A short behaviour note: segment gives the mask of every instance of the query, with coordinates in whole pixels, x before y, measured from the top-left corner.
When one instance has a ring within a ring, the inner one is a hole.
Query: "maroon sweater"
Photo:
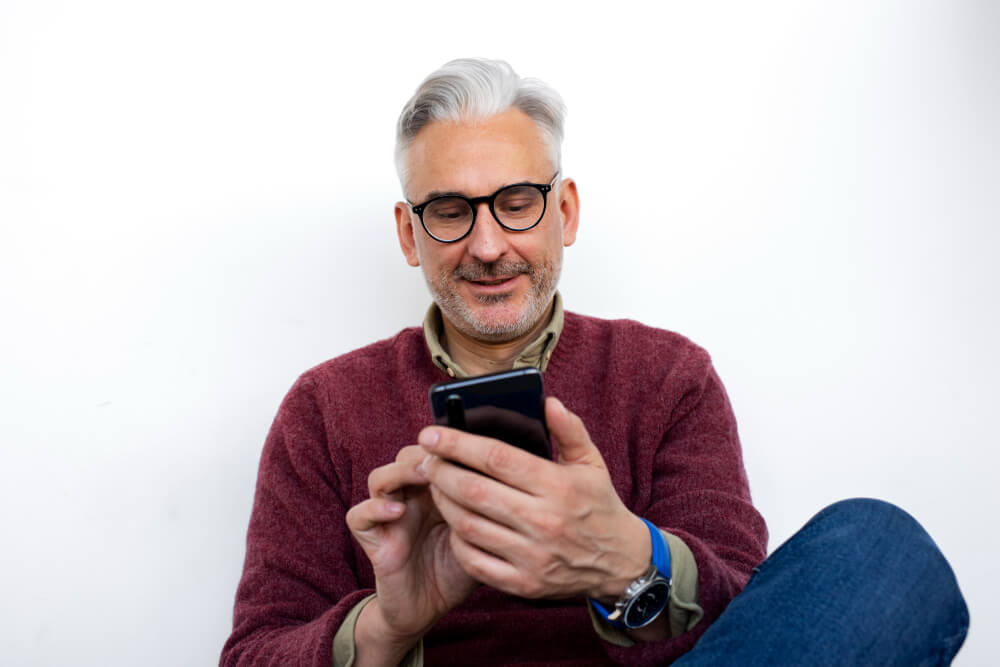
[[[682,336],[629,321],[606,321],[566,312],[564,329],[544,375],[546,391],[581,416],[605,460],[618,493],[629,509],[682,539],[690,548],[698,565],[699,599],[705,617],[693,630],[677,638],[625,648],[603,642],[594,631],[583,600],[524,600],[484,586],[438,623],[424,639],[426,664],[665,664],[686,651],[746,583],[751,571],[766,555],[766,526],[751,503],[735,421],[728,400],[706,352]],[[390,338],[319,365],[301,376],[283,401],[264,446],[248,533],[245,566],[236,597],[233,631],[222,652],[221,665],[331,665],[332,639],[349,609],[374,590],[373,568],[344,523],[347,509],[367,498],[367,478],[371,470],[392,461],[400,447],[415,443],[418,431],[432,421],[427,394],[430,384],[449,378],[430,360],[421,328],[409,328]]]

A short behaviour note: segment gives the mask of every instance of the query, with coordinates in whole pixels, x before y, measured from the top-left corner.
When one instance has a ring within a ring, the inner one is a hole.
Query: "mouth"
[[[510,277],[492,278],[488,279],[472,280],[472,282],[478,285],[487,286],[495,286],[504,284],[513,280],[517,276],[508,276]]]
[[[530,284],[532,280],[532,266],[525,261],[505,261],[487,263],[481,262],[473,262],[457,267],[452,274],[453,280],[461,281],[477,293],[480,298],[486,297],[494,298],[511,292],[521,285],[522,278]]]
[[[515,275],[474,279],[467,279],[468,284],[475,290],[482,294],[497,294],[509,292],[515,288],[517,279],[524,274],[515,274]]]

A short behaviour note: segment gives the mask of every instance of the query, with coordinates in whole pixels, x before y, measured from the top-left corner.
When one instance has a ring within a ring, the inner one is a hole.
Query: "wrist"
[[[355,627],[354,637],[356,652],[355,664],[359,667],[370,665],[398,664],[403,658],[421,639],[424,633],[402,633],[393,628],[386,620],[376,595],[360,612]]]
[[[643,521],[634,514],[630,513],[624,529],[619,535],[619,541],[622,546],[612,572],[608,572],[597,585],[589,596],[597,600],[613,605],[632,582],[646,572],[651,562],[652,551],[648,529]]]
[[[637,630],[652,625],[662,625],[662,612],[668,607],[671,590],[671,563],[669,547],[661,531],[649,521],[642,519],[650,540],[651,561],[644,573],[633,581],[610,610],[599,601],[591,598],[590,602],[598,613],[611,624],[622,629]]]

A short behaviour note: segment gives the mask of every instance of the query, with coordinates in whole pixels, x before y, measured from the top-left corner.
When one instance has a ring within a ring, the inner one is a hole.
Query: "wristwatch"
[[[623,595],[615,602],[614,609],[609,612],[596,600],[591,597],[590,602],[598,613],[613,626],[628,629],[636,629],[647,625],[657,618],[668,605],[671,587],[670,572],[670,551],[660,530],[646,519],[642,519],[649,531],[652,545],[652,562],[646,572],[630,584]]]

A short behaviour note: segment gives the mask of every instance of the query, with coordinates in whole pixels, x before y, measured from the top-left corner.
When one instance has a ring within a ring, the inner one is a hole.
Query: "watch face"
[[[630,628],[639,628],[654,620],[667,604],[669,598],[670,584],[664,580],[656,580],[638,594],[631,602],[625,612],[624,619],[625,625]]]

